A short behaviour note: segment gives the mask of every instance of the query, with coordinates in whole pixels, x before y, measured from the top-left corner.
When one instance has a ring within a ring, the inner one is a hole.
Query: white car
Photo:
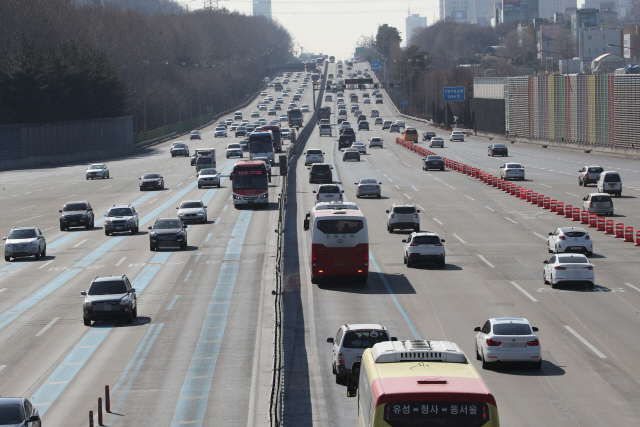
[[[555,254],[572,252],[585,253],[589,256],[591,256],[593,252],[593,242],[585,229],[578,227],[561,227],[550,233],[547,243],[548,251]]]
[[[377,343],[387,341],[396,341],[395,337],[391,338],[388,331],[385,326],[378,324],[344,324],[338,330],[335,338],[328,338],[327,342],[332,344],[332,369],[337,384],[345,384],[347,376],[351,373],[351,368],[353,363],[360,360],[365,349],[370,348]]]
[[[504,163],[500,168],[500,178],[507,180],[510,179],[514,179],[525,180],[525,172],[524,168],[521,164],[515,163]]]
[[[291,139],[291,130],[288,128],[281,128],[280,133],[281,131],[281,138],[284,139]]]
[[[576,285],[583,284],[589,289],[593,289],[595,285],[595,278],[593,266],[584,254],[560,254],[552,256],[550,260],[544,260],[543,280],[545,284],[550,283],[552,288],[556,288],[559,284]]]
[[[450,135],[450,141],[460,141],[464,142],[464,134],[460,131],[452,131],[452,132]]]
[[[313,163],[324,163],[324,151],[323,153],[321,149],[309,149],[304,154],[306,155],[305,160],[305,166],[307,166]]]
[[[259,111],[267,111],[268,109],[266,105],[264,104],[260,104],[258,107]]]
[[[369,141],[369,148],[376,147],[384,148],[383,147],[383,142],[382,138],[378,137],[371,137]]]
[[[12,229],[7,237],[2,238],[5,242],[4,247],[4,253],[5,261],[10,262],[12,258],[24,257],[29,256],[34,256],[36,260],[46,256],[46,241],[40,230],[37,226],[29,226],[27,227],[17,227]]]
[[[379,111],[374,109],[374,110],[371,111],[370,117],[375,118],[375,117],[379,117]]]
[[[91,164],[87,169],[85,173],[87,180],[96,178],[107,179],[109,178],[109,170],[106,164]]]
[[[313,192],[316,196],[316,203],[323,202],[333,202],[331,201],[339,202],[343,202],[343,196],[344,190],[342,190],[340,186],[336,184],[320,184],[317,191],[315,189]]]
[[[361,155],[362,154],[366,154],[366,145],[361,141],[356,141],[352,143],[351,148],[357,148]]]
[[[215,128],[214,138],[221,137],[227,137],[227,129],[224,127],[220,126]]]
[[[287,122],[288,120],[288,116],[284,114],[279,116],[279,121],[282,122]]]
[[[253,111],[250,116],[253,118],[257,118],[261,116],[260,115],[259,111]]]
[[[301,112],[309,112],[309,106],[307,104],[303,104],[305,105],[302,105],[300,109],[301,109]]]
[[[226,148],[226,158],[228,158],[236,156],[242,158],[243,158],[243,153],[242,146],[238,143],[231,143],[233,144],[228,144]]]
[[[220,188],[220,175],[215,168],[206,168],[199,171],[197,176],[198,180],[198,188],[200,189],[206,186],[215,186]]]
[[[444,142],[443,138],[439,137],[434,137],[432,138],[431,138],[429,146],[431,148],[437,147],[444,148]]]
[[[178,217],[183,223],[192,222],[198,222],[207,223],[207,206],[200,200],[187,200],[182,202],[181,202],[180,206],[176,207],[178,211]]]
[[[381,182],[377,182],[377,180],[372,178],[364,178],[353,184],[357,185],[356,196],[358,198],[365,196],[374,196],[381,199]]]
[[[483,369],[489,369],[491,364],[499,362],[530,362],[532,368],[538,370],[542,365],[541,346],[538,338],[535,334],[539,328],[532,327],[526,318],[492,318],[487,320],[482,327],[477,327],[473,330],[478,332],[475,338],[475,350],[477,360],[481,360]]]
[[[403,239],[404,247],[404,262],[409,269],[417,263],[430,261],[435,262],[441,267],[445,267],[446,252],[443,244],[445,240],[440,238],[437,233],[428,231],[422,232],[413,232],[407,239]]]

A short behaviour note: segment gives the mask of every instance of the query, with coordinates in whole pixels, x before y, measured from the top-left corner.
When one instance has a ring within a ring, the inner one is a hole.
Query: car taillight
[[[394,218],[395,216],[396,215],[392,213],[391,216],[391,218]]]
[[[585,179],[588,179],[589,177],[588,173],[585,174]]]
[[[527,346],[539,346],[539,341],[536,337],[536,339],[532,341],[527,341]]]
[[[561,235],[557,238],[560,240],[566,240],[565,236],[563,235]]]
[[[566,270],[566,267],[560,266],[555,266],[555,268],[554,266],[555,270]]]
[[[589,207],[593,207],[593,202],[590,202]]]
[[[511,170],[510,169],[506,169],[505,172],[511,172]]]
[[[312,265],[315,266],[316,266],[317,256],[317,254],[315,250],[313,251],[312,252]]]
[[[358,188],[361,189],[363,187],[359,185]]]
[[[344,355],[342,352],[339,352],[338,357],[338,363],[343,365],[345,364]]]
[[[319,199],[319,193],[317,193],[316,198],[318,201]]]
[[[501,342],[499,341],[495,341],[490,338],[489,337],[486,341],[486,344],[489,346],[500,346],[501,344]]]
[[[417,243],[411,243],[410,246],[414,247],[415,246],[419,246],[419,244]]]
[[[434,246],[442,246],[442,243],[435,243]]]
[[[418,218],[420,216],[417,214],[418,213],[414,214],[415,218]]]
[[[339,194],[339,200],[342,200],[343,199],[343,195],[341,194]]]
[[[586,235],[585,238],[585,240],[590,240],[590,236],[588,235]]]
[[[375,188],[380,188],[380,186],[376,186]]]

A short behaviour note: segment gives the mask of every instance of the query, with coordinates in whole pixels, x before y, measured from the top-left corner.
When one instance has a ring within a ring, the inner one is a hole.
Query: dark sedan
[[[368,121],[360,121],[358,124],[358,130],[369,130],[369,125]]]
[[[63,209],[59,211],[61,214],[59,221],[60,221],[60,230],[63,231],[67,230],[71,227],[83,227],[89,229],[94,227],[94,214],[89,202],[85,201],[79,202],[70,202],[64,205]]]
[[[507,145],[495,143],[489,146],[488,147],[488,156],[508,156],[508,150],[506,146]]]
[[[152,231],[150,233],[150,250],[153,251],[157,250],[163,247],[177,247],[184,251],[187,247],[187,233],[186,226],[180,219],[174,218],[161,218],[156,220],[154,225],[147,228]]]
[[[430,155],[423,159],[423,170],[436,169],[443,171],[445,170],[445,165],[444,161],[442,157],[437,155]]]
[[[154,173],[146,174],[139,178],[140,180],[139,187],[140,185],[140,191],[151,189],[160,189],[160,190],[164,189],[164,182],[163,178],[160,174]]]
[[[352,160],[360,161],[360,153],[358,149],[356,148],[345,148],[343,152],[343,161]]]

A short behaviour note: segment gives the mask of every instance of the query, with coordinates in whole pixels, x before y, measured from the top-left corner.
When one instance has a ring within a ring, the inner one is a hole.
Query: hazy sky
[[[360,36],[375,37],[379,25],[386,24],[397,28],[401,33],[403,47],[406,39],[405,32],[406,28],[405,19],[410,8],[412,14],[425,15],[430,26],[438,15],[438,0],[411,1],[407,0],[271,0],[273,18],[289,31],[294,41],[300,45],[305,52],[320,53],[336,56],[337,60],[351,58]],[[219,0],[219,7],[252,15],[252,0]],[[203,0],[178,0],[181,4],[188,5],[190,10],[203,8]],[[299,46],[294,47],[299,53]]]

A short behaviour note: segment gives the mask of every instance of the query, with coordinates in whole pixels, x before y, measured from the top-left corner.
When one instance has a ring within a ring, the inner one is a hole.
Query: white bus
[[[346,204],[347,209],[315,209],[308,214],[304,222],[304,230],[311,230],[310,266],[312,283],[317,283],[328,278],[350,278],[362,283],[366,283],[368,276],[369,255],[368,242],[368,231],[366,219],[361,211]]]

